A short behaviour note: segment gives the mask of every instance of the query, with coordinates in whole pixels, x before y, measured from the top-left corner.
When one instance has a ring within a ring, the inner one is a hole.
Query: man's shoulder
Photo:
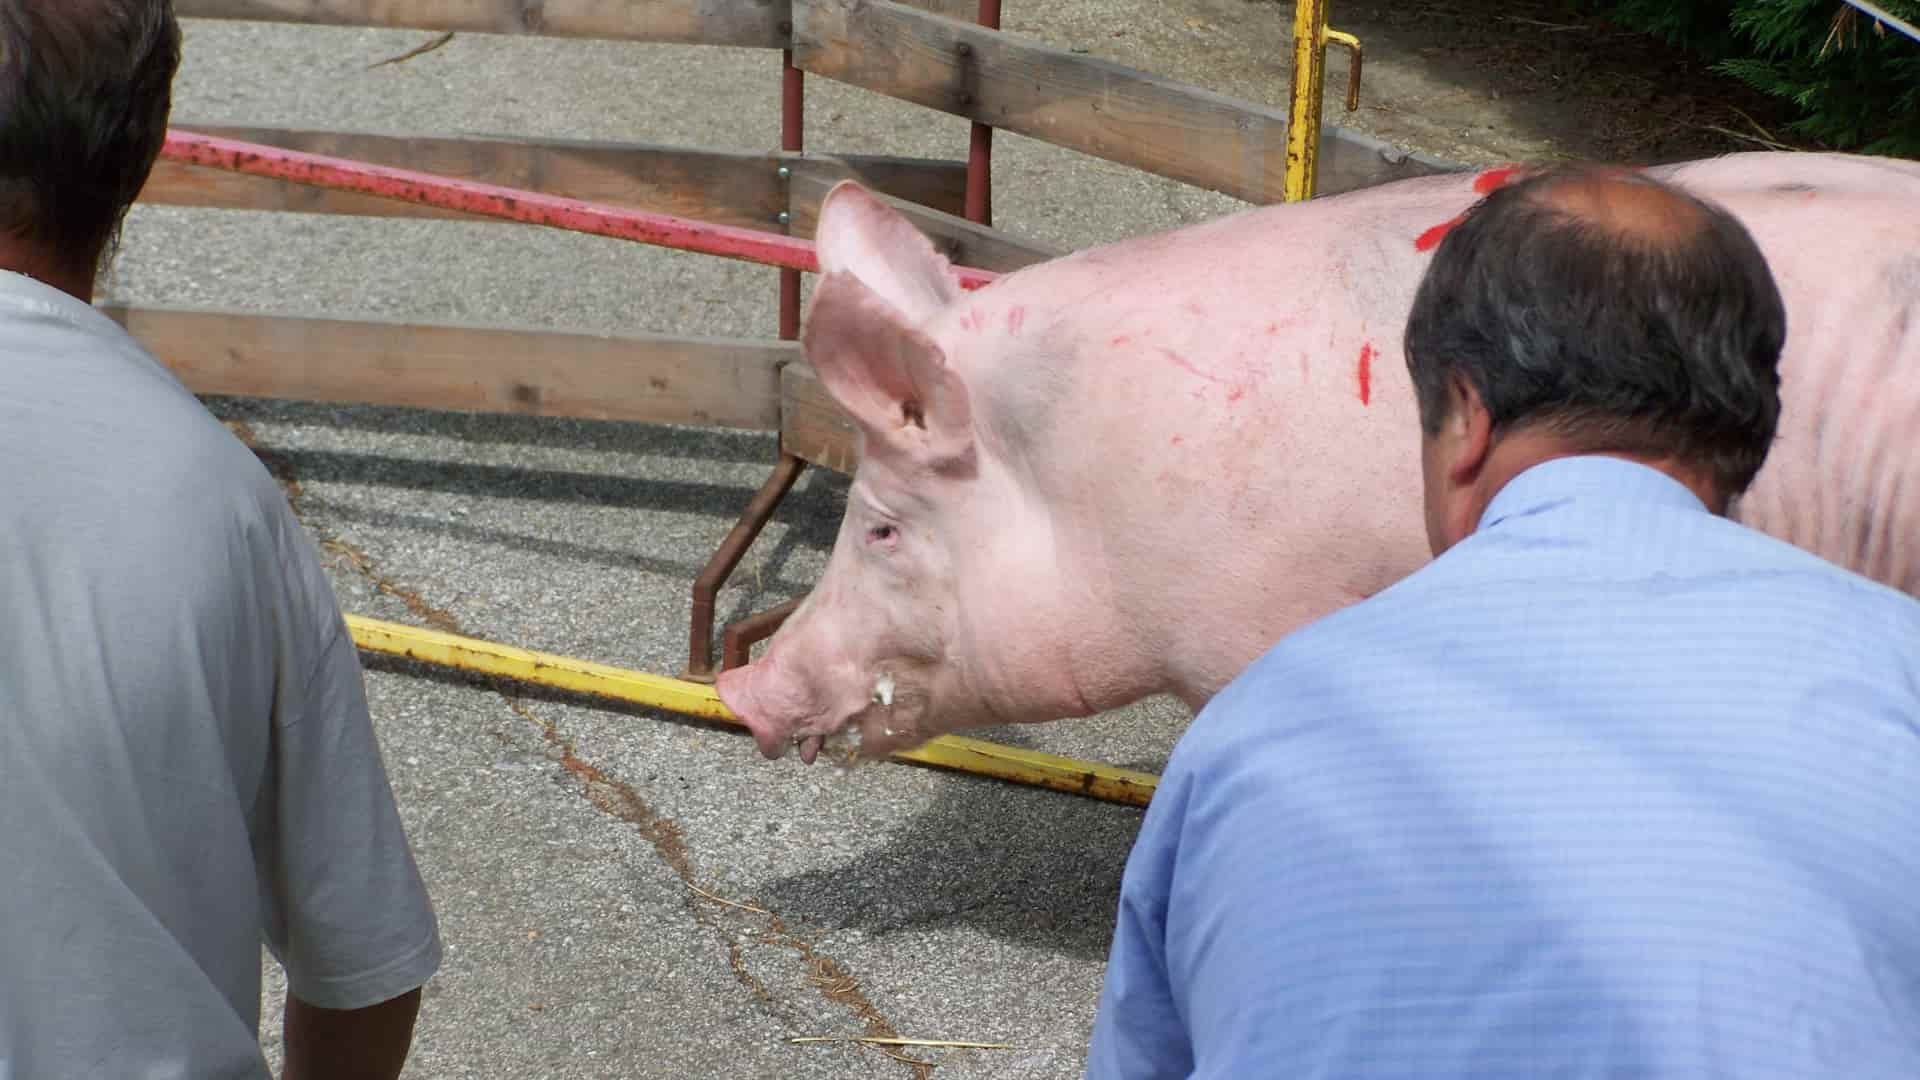
[[[1529,627],[1550,621],[1572,636],[1590,635],[1595,648],[1614,649],[1627,621],[1683,619],[1693,633],[1718,618],[1728,635],[1752,634],[1754,648],[1784,650],[1792,644],[1778,630],[1786,624],[1841,637],[1862,663],[1920,671],[1920,600],[1755,529],[1699,512],[1673,524],[1690,535],[1683,551],[1645,540],[1561,530],[1546,520],[1476,534],[1379,593],[1323,616],[1276,641],[1212,699],[1191,726],[1196,750],[1234,756],[1250,741],[1297,737],[1354,710],[1404,705],[1445,657],[1525,652]],[[1576,610],[1596,616],[1586,623],[1566,613]],[[1792,665],[1797,657],[1782,651],[1781,664]]]

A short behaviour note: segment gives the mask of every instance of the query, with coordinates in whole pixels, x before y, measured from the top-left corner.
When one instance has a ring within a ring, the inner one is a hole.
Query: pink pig
[[[862,451],[839,534],[822,579],[757,662],[722,674],[717,689],[771,758],[796,742],[810,763],[827,737],[848,730],[868,757],[971,726],[1086,716],[1169,691],[1196,709],[1284,633],[1396,582],[1430,558],[1422,523],[1417,411],[1400,347],[1404,321],[1429,254],[1455,216],[1512,172],[1407,180],[1302,204],[1268,207],[1060,257],[963,294],[949,265],[907,220],[852,184],[840,184],[823,204],[816,236],[822,271],[804,333],[804,352],[826,388],[860,427]],[[1733,513],[1744,522],[1902,590],[1920,596],[1920,164],[1842,155],[1751,153],[1652,169],[1737,213],[1767,253],[1789,311],[1782,428],[1767,465]]]

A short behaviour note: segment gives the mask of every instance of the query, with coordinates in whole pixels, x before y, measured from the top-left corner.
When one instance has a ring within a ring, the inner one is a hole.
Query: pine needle
[[[392,57],[377,62],[368,66],[366,70],[372,70],[382,66],[402,63],[445,46],[455,38],[455,32],[449,31],[424,44]]]
[[[730,900],[710,892],[694,884],[690,880],[683,883],[692,891],[704,898],[720,904],[753,913],[764,915],[772,915],[766,909]]]
[[[794,1044],[852,1042],[878,1046],[905,1046],[925,1048],[989,1049],[998,1050],[1009,1050],[1017,1048],[1009,1044],[871,1036],[812,1036],[808,1037],[789,1037],[788,1042]]]

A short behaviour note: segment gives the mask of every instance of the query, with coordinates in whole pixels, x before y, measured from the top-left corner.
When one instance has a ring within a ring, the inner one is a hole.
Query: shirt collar
[[[53,318],[81,329],[96,331],[110,327],[118,330],[118,324],[93,306],[57,288],[30,276],[15,271],[0,269],[0,303],[12,308]]]
[[[1488,529],[1511,517],[1533,515],[1581,497],[1597,497],[1612,502],[1631,502],[1707,512],[1707,506],[1689,488],[1660,470],[1627,459],[1604,455],[1585,455],[1553,459],[1530,467],[1512,478],[1489,502],[1475,531]]]

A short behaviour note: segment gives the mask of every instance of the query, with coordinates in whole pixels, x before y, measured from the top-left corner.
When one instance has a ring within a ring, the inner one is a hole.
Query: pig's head
[[[860,454],[838,536],[822,578],[758,660],[720,674],[719,696],[750,728],[763,755],[777,759],[793,744],[809,764],[827,739],[845,732],[864,758],[917,744],[945,730],[982,724],[1086,714],[1069,673],[1050,663],[1039,641],[1053,635],[1047,590],[1058,587],[1047,514],[1017,481],[1006,440],[979,412],[993,396],[971,391],[942,342],[960,310],[989,296],[964,297],[948,262],[910,222],[861,188],[843,182],[823,201],[815,237],[821,270],[802,334],[803,352],[826,390],[858,427]]]

